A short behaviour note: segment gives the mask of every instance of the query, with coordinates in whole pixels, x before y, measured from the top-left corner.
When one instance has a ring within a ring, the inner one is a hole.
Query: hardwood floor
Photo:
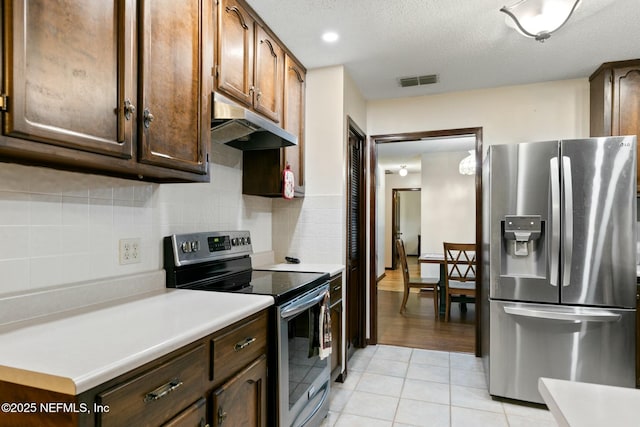
[[[399,313],[403,293],[402,274],[399,268],[395,270],[386,270],[386,275],[378,284],[378,343],[423,349],[473,353],[475,349],[475,304],[467,304],[467,311],[462,313],[458,304],[452,304],[450,322],[444,322],[443,317],[439,320],[435,318],[434,313],[432,296],[431,292],[417,293],[411,293],[407,303],[407,311],[403,314]],[[416,257],[408,257],[409,268],[412,275],[419,275],[419,268]]]

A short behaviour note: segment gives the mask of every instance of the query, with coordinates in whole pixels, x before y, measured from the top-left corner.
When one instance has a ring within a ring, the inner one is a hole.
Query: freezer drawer
[[[500,301],[490,301],[490,335],[489,390],[491,395],[539,403],[544,403],[537,388],[538,377],[546,377],[626,387],[635,387],[635,310],[574,307],[538,304],[513,303]]]

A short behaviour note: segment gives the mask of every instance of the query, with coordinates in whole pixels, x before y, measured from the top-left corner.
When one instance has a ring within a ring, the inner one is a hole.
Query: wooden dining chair
[[[444,285],[445,299],[445,321],[449,321],[451,302],[457,299],[459,302],[475,302],[476,292],[476,245],[472,243],[451,243],[443,242],[444,249],[445,271]]]
[[[411,288],[417,288],[424,290],[432,291],[433,295],[434,311],[436,317],[438,317],[438,286],[439,278],[435,277],[410,277],[403,239],[398,238],[396,241],[397,250],[403,275],[404,293],[400,311],[401,314],[406,310],[406,306]]]

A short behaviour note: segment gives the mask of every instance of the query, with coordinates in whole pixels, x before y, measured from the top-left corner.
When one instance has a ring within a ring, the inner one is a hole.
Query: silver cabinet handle
[[[145,403],[158,400],[165,396],[171,392],[177,389],[184,384],[177,378],[176,378],[165,384],[146,394],[144,398]]]
[[[571,266],[572,262],[573,238],[573,195],[571,162],[569,157],[563,155],[563,173],[564,213],[563,219],[564,219],[563,227],[564,233],[563,256],[563,273],[562,286],[565,287],[570,285]]]
[[[235,344],[234,349],[236,352],[240,351],[256,341],[256,337],[247,337],[246,339]]]

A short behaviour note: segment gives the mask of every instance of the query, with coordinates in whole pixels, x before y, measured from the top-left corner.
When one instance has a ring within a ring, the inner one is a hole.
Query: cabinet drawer
[[[178,412],[202,396],[205,388],[206,366],[206,355],[205,344],[201,345],[131,380],[99,394],[97,398],[98,403],[109,407],[109,412],[99,414],[99,425],[103,427],[130,425],[159,425],[175,416]]]
[[[342,299],[342,274],[338,274],[338,275],[331,278],[330,283],[330,305],[334,305],[334,304]]]
[[[257,317],[231,330],[213,338],[211,341],[212,346],[211,357],[211,378],[216,384],[232,375],[238,371],[260,355],[266,353],[267,349],[267,331],[268,323],[267,312],[265,311]]]

